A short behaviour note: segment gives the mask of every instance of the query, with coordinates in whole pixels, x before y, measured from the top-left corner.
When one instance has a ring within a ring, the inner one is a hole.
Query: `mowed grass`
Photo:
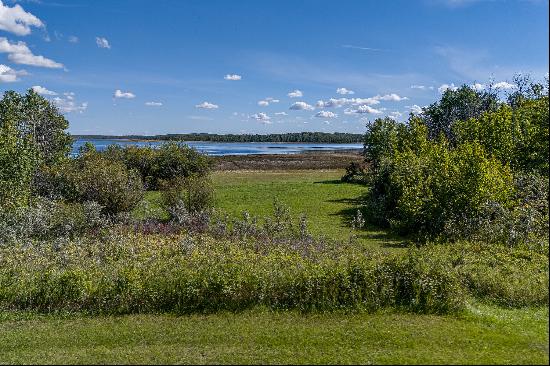
[[[136,315],[117,317],[72,317],[32,316],[28,318],[7,313],[5,321],[0,321],[0,363],[46,363],[50,364],[115,363],[147,364],[178,363],[206,364],[210,363],[239,364],[263,363],[268,364],[354,363],[399,364],[541,364],[548,363],[548,309],[504,310],[480,306],[461,316],[432,316],[394,313],[362,314],[321,314],[275,313],[257,310],[236,314],[227,313],[179,317],[168,315]]]
[[[349,240],[352,233],[351,221],[360,203],[359,198],[367,192],[363,185],[342,183],[339,178],[344,174],[344,170],[289,170],[287,171],[221,171],[212,173],[212,178],[215,189],[215,208],[234,217],[242,217],[243,211],[247,211],[252,215],[263,216],[272,214],[276,199],[290,208],[291,213],[297,223],[301,214],[306,214],[308,226],[312,233],[318,236],[324,236],[339,240]],[[360,243],[377,248],[390,248],[399,247],[402,243],[401,239],[377,228],[368,227],[363,230],[354,232]],[[150,216],[165,218],[166,214],[160,209],[160,193],[147,191],[145,205],[140,206],[136,212],[137,217]]]

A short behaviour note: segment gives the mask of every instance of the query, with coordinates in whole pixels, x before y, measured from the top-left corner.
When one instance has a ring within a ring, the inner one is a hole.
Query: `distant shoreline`
[[[298,133],[264,134],[214,134],[200,133],[178,134],[150,135],[70,135],[75,140],[121,140],[135,142],[181,141],[198,142],[242,143],[269,143],[317,143],[338,144],[363,143],[363,134],[342,133],[338,132],[333,133],[317,132],[300,132]]]

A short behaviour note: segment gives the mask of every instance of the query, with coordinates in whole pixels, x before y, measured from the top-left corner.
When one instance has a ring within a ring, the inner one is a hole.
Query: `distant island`
[[[307,132],[301,132],[299,133],[267,134],[218,134],[200,133],[178,134],[152,135],[124,135],[120,136],[106,135],[71,135],[75,139],[124,139],[142,141],[199,141],[222,142],[271,142],[294,143],[363,143],[364,134],[341,133]]]

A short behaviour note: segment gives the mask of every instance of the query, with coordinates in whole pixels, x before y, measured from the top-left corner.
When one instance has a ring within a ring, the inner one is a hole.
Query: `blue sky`
[[[269,133],[311,131],[364,132],[365,122],[386,115],[400,120],[437,99],[444,88],[467,84],[482,88],[492,82],[504,92],[513,88],[512,76],[520,71],[542,79],[548,72],[549,33],[548,1],[485,1],[463,0],[381,1],[192,1],[176,0],[140,1],[28,0],[24,1],[2,0],[0,4],[0,89],[23,92],[32,87],[57,104],[70,122],[70,132],[77,134],[154,134],[200,132],[221,133]]]

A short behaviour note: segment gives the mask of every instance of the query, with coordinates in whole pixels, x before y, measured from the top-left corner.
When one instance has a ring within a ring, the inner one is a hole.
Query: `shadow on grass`
[[[345,184],[352,185],[367,186],[363,183],[359,182],[346,182],[342,181],[339,179],[332,179],[334,180],[329,180],[317,181],[313,183],[316,184],[324,184],[341,185]]]

